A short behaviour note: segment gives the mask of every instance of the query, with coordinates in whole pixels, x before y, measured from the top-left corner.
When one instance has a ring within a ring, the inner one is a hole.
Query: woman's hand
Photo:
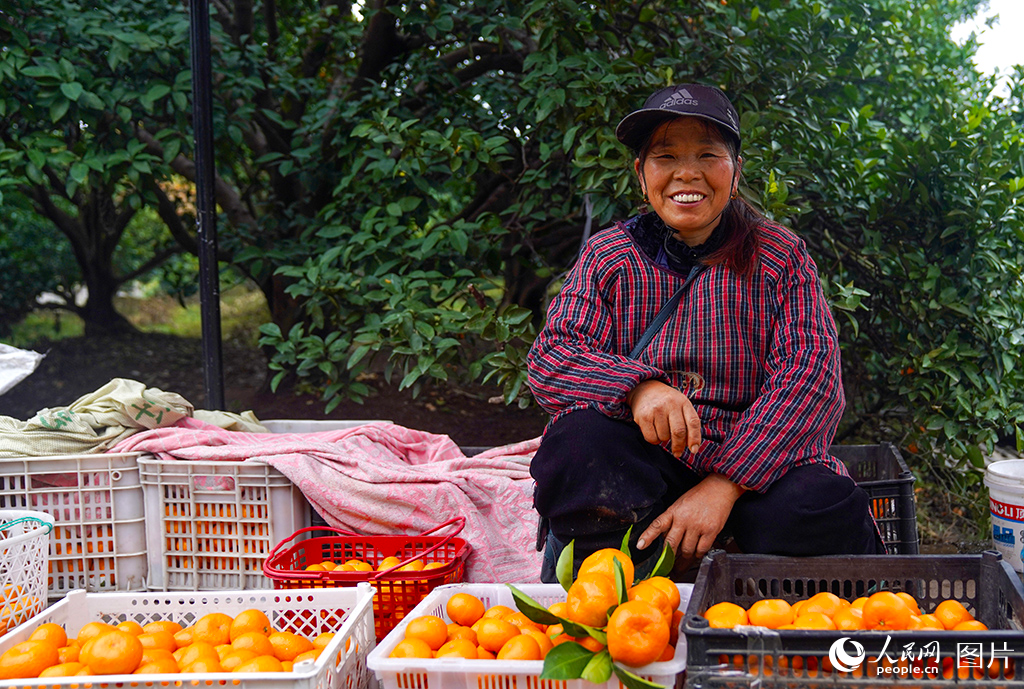
[[[694,455],[701,445],[701,426],[698,414],[687,396],[675,388],[656,380],[645,380],[640,383],[627,394],[626,401],[631,407],[634,422],[639,426],[646,441],[653,444],[671,441],[671,453],[678,458],[688,448]]]
[[[709,474],[701,482],[678,498],[669,509],[657,517],[641,535],[637,544],[639,549],[645,548],[663,533],[666,543],[676,552],[677,560],[685,562],[695,558],[701,558],[710,550],[716,538],[724,527],[734,504],[746,490],[720,474]]]

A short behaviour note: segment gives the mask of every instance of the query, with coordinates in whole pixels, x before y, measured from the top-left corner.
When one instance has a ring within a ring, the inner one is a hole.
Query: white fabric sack
[[[0,343],[0,395],[4,394],[29,375],[35,370],[45,355],[32,351],[19,349],[12,346]]]

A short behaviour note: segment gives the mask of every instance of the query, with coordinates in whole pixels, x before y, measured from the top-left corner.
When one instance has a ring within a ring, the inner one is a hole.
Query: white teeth
[[[704,196],[700,194],[694,193],[688,194],[677,194],[671,198],[677,202],[684,203],[690,203],[700,201]]]

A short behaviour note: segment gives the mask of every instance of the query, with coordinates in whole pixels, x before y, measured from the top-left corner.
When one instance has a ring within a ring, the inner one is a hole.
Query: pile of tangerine
[[[627,602],[619,604],[615,583],[614,560],[620,561],[626,581],[633,582],[634,566],[629,557],[619,549],[598,550],[582,562],[575,580],[567,591],[566,600],[553,603],[547,609],[561,618],[605,630],[612,659],[632,667],[672,660],[681,618],[679,587],[666,577],[652,577],[636,583],[627,590]],[[575,642],[596,653],[605,646],[591,637],[573,637],[565,633],[561,624],[547,626],[531,621],[524,613],[500,604],[487,607],[477,596],[460,591],[449,598],[445,607],[447,619],[434,615],[418,616],[407,623],[403,640],[398,643],[389,658],[433,658],[454,657],[466,659],[542,660],[554,646],[568,642]]]
[[[357,559],[350,559],[341,564],[328,560],[306,566],[304,571],[381,571],[388,570],[400,564],[401,560],[394,556],[389,556],[382,559],[375,568],[367,562]],[[394,571],[419,571],[435,569],[444,567],[447,563],[437,561],[426,563],[417,558]]]
[[[317,658],[333,637],[334,633],[324,633],[312,639],[290,632],[274,630],[268,617],[261,610],[249,609],[233,617],[223,613],[210,613],[200,618],[194,625],[185,628],[170,620],[155,621],[143,626],[133,621],[123,622],[115,626],[101,622],[90,622],[83,626],[76,637],[70,639],[61,625],[50,623],[40,624],[25,642],[15,645],[0,656],[0,679],[132,674],[247,672],[290,672],[295,664]]]
[[[958,601],[951,599],[942,600],[931,613],[922,613],[916,599],[906,592],[879,591],[869,596],[847,601],[829,592],[822,592],[792,604],[780,599],[767,599],[756,601],[747,609],[732,602],[721,602],[708,608],[704,615],[712,628],[731,628],[741,625],[750,625],[782,630],[793,629],[840,630],[844,631],[867,630],[891,631],[928,629],[933,630],[976,631],[988,629],[983,623],[974,619],[973,615]]]

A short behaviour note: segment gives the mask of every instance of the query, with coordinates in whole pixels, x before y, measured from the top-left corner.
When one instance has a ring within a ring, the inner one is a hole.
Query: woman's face
[[[726,142],[714,126],[699,118],[683,116],[666,121],[654,131],[646,156],[635,161],[635,169],[644,192],[652,208],[668,226],[676,231],[676,237],[688,245],[695,246],[704,242],[718,224],[737,182],[742,159],[734,159]]]

